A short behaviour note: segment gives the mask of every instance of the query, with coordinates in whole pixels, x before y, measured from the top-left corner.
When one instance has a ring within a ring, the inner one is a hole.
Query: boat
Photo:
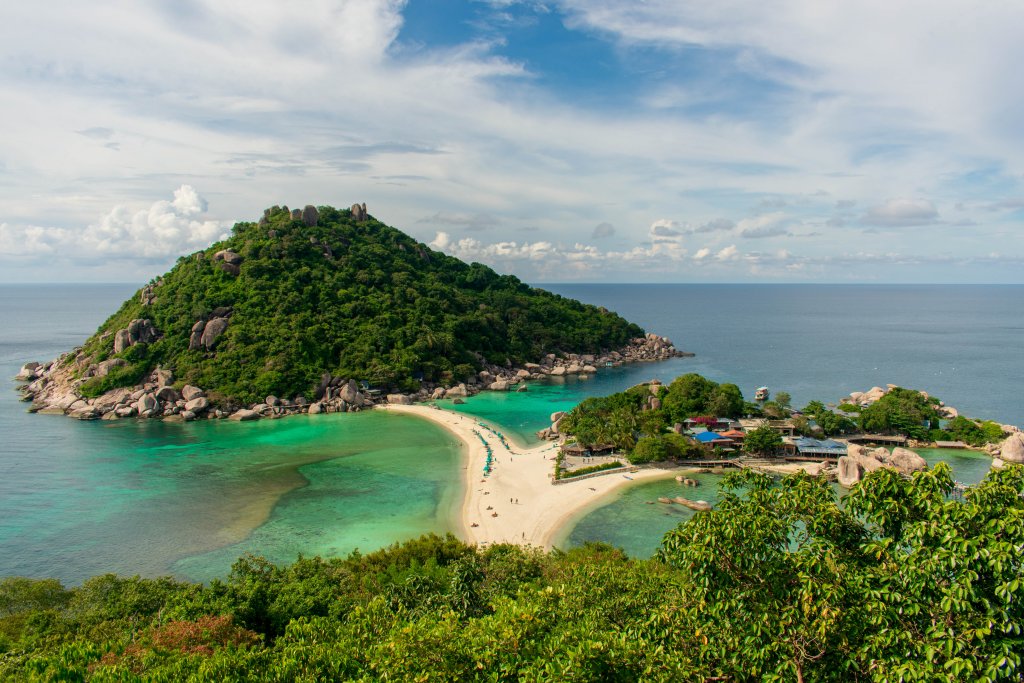
[[[768,400],[769,396],[769,390],[767,386],[763,386],[756,389],[754,396],[755,401],[764,401]]]

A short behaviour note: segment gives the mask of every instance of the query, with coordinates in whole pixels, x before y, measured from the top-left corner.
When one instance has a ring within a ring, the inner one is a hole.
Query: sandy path
[[[549,548],[559,528],[581,509],[593,503],[596,499],[632,482],[667,475],[669,470],[648,467],[625,477],[619,473],[557,485],[550,483],[554,465],[555,445],[549,442],[526,450],[511,444],[508,450],[495,434],[479,426],[479,420],[467,415],[421,405],[387,405],[377,407],[427,419],[449,430],[464,442],[468,456],[463,471],[465,494],[462,510],[462,536],[468,543],[482,544],[505,542]],[[490,475],[482,476],[486,461],[486,450],[475,430],[491,446],[496,462]]]

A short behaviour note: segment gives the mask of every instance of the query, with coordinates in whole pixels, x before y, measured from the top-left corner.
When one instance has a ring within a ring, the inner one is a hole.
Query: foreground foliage
[[[500,275],[480,263],[467,264],[437,251],[372,218],[356,222],[349,211],[320,206],[315,226],[292,218],[286,207],[269,209],[264,223],[236,223],[231,237],[191,256],[184,257],[151,288],[152,302],[144,305],[142,290],[120,307],[85,344],[85,355],[93,364],[114,357],[127,361],[106,376],[88,380],[81,389],[87,396],[135,383],[158,365],[173,370],[178,381],[203,387],[211,396],[253,403],[269,395],[310,398],[323,373],[407,389],[418,388],[418,379],[444,383],[463,381],[484,362],[498,364],[534,362],[548,352],[592,353],[624,346],[644,331],[613,313],[528,286],[512,276]],[[161,337],[152,343],[139,343],[114,355],[114,334],[135,319],[150,319]],[[188,349],[192,325],[215,316],[230,315],[228,327],[212,349]],[[214,255],[229,248],[243,259],[235,275]]]
[[[238,561],[227,579],[203,586],[163,579],[98,577],[70,590],[51,580],[7,579],[0,583],[0,678],[7,680],[119,681],[244,680],[279,681],[347,680],[550,681],[634,680],[925,681],[1021,681],[1024,610],[1019,576],[1024,542],[1024,466],[995,471],[961,500],[953,499],[949,468],[941,465],[907,480],[886,469],[872,473],[839,505],[827,483],[801,475],[774,480],[751,472],[726,476],[721,504],[667,534],[656,559],[634,560],[603,544],[549,554],[505,544],[481,550],[448,537],[429,536],[371,554],[331,560],[303,559],[281,568],[251,556]]]

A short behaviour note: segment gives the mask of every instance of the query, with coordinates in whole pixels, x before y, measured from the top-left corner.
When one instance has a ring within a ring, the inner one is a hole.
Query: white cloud
[[[923,199],[890,199],[882,204],[871,207],[862,218],[863,222],[870,225],[891,227],[924,225],[936,222],[939,216],[937,209],[930,201]]]
[[[873,226],[937,223],[936,199],[965,205],[975,239],[893,244],[894,252],[957,253],[965,262],[996,238],[1008,253],[1024,249],[1011,204],[1024,194],[1024,92],[1013,79],[1024,54],[1024,4],[990,3],[965,15],[962,3],[940,0],[897,3],[800,0],[697,2],[693,0],[562,0],[549,3],[553,16],[592,40],[616,42],[608,70],[651,94],[638,96],[610,85],[576,98],[575,88],[555,89],[527,50],[505,58],[501,27],[457,45],[430,45],[401,40],[405,3],[400,0],[311,0],[299,11],[275,0],[120,3],[104,11],[69,0],[8,4],[0,30],[1,127],[19,133],[0,138],[0,258],[17,254],[59,254],[67,260],[154,253],[157,260],[197,247],[223,218],[258,216],[266,204],[368,204],[374,215],[425,240],[444,229],[464,252],[522,269],[550,263],[595,265],[623,280],[644,279],[653,271],[684,279],[682,242],[699,233],[708,239],[685,263],[745,278],[746,257],[718,259],[726,242],[815,228],[822,239],[802,241],[800,259],[853,251],[862,233],[841,229],[861,216]],[[637,46],[671,60],[696,46],[701,53],[702,73],[661,77],[632,70],[630,50]],[[186,183],[215,199],[215,214],[184,198],[139,212],[168,189]],[[614,226],[614,252],[576,242],[605,239],[604,225]],[[463,244],[465,233],[490,227],[495,238]],[[915,197],[916,209],[879,203],[883,197]],[[785,205],[786,217],[744,215]],[[506,241],[528,228],[544,240]],[[616,93],[614,107],[601,107],[606,92]]]
[[[94,223],[81,230],[56,227],[0,225],[0,254],[11,256],[56,256],[62,259],[84,259],[109,258],[144,261],[165,260],[205,247],[227,236],[228,223],[214,220],[201,220],[208,207],[206,202],[190,185],[183,185],[174,192],[172,201],[161,200],[144,209],[136,209],[126,205],[117,205]]]
[[[715,258],[720,261],[728,261],[737,259],[739,256],[738,251],[735,245],[729,245],[716,253]]]

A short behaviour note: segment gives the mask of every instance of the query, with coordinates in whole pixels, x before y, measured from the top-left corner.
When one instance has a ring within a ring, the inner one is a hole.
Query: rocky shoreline
[[[504,367],[483,363],[484,369],[463,383],[449,387],[426,383],[415,393],[384,393],[352,378],[334,377],[325,372],[311,399],[304,396],[289,398],[269,396],[261,403],[244,406],[228,401],[218,401],[201,388],[187,384],[177,386],[172,371],[158,368],[136,386],[114,389],[92,399],[80,393],[81,384],[91,377],[102,377],[114,368],[116,359],[83,367],[79,348],[46,363],[31,362],[24,366],[14,380],[26,383],[18,386],[24,402],[31,402],[30,412],[65,415],[80,420],[147,418],[171,421],[192,421],[202,419],[228,419],[246,421],[300,414],[321,414],[358,411],[382,403],[408,405],[417,402],[446,398],[458,401],[483,391],[526,391],[525,381],[569,375],[589,375],[604,367],[613,367],[635,362],[650,362],[695,355],[677,349],[668,338],[649,333],[621,349],[603,354],[548,354],[536,363],[527,363],[522,367]],[[145,321],[141,321],[134,336],[129,332],[122,342],[126,347],[146,335]]]

